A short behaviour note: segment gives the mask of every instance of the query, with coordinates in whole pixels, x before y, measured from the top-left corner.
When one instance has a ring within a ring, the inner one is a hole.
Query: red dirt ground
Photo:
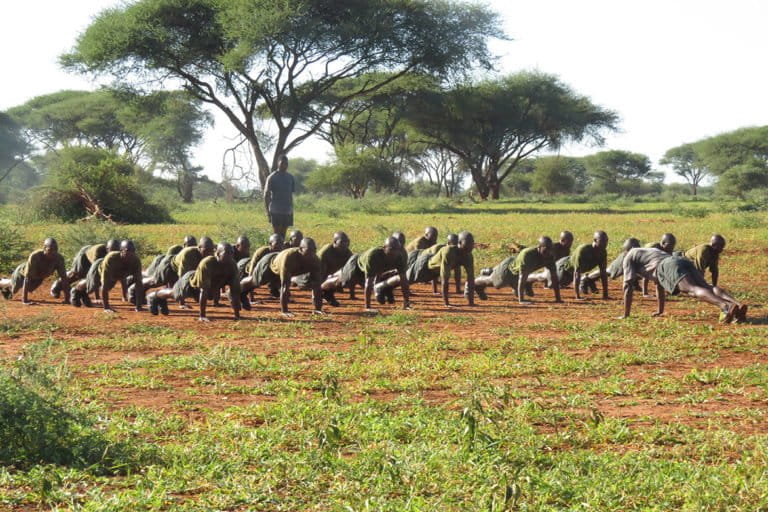
[[[78,309],[53,301],[41,291],[31,297],[40,303],[25,307],[17,300],[0,304],[0,322],[7,324],[31,322],[33,327],[20,329],[20,334],[0,334],[0,359],[9,360],[19,357],[25,345],[48,337],[48,333],[34,326],[35,322],[53,325],[52,335],[58,340],[75,342],[85,339],[110,337],[136,323],[197,333],[196,347],[175,349],[161,348],[126,350],[103,348],[67,349],[67,361],[76,378],[94,378],[81,369],[94,364],[113,365],[124,361],[173,354],[191,354],[199,350],[199,346],[214,346],[222,343],[221,333],[227,333],[226,343],[265,355],[309,349],[349,351],[358,332],[381,325],[362,311],[362,300],[348,301],[345,294],[337,295],[344,305],[339,308],[325,308],[331,313],[325,317],[312,317],[308,292],[295,292],[296,303],[290,306],[295,318],[284,319],[275,300],[256,306],[236,325],[228,308],[209,308],[210,324],[196,322],[197,310],[179,311],[172,303],[170,317],[152,317],[148,312],[136,313],[113,295],[113,305],[119,312],[115,315],[104,314],[99,307]],[[478,306],[470,309],[461,296],[451,295],[458,308],[446,310],[428,286],[415,286],[414,309],[421,321],[413,327],[445,332],[460,338],[491,342],[498,341],[500,329],[514,329],[514,334],[556,343],[570,332],[556,327],[559,321],[590,326],[610,321],[621,313],[620,291],[616,283],[611,283],[611,302],[592,298],[583,302],[574,302],[572,290],[563,290],[564,304],[553,304],[551,291],[537,288],[534,305],[522,306],[513,303],[510,289],[491,291],[489,302],[478,301]],[[694,404],[680,403],[675,395],[651,398],[633,397],[596,397],[595,407],[603,416],[626,419],[641,423],[655,422],[688,424],[707,429],[709,422],[728,417],[730,411],[747,408],[768,414],[768,403],[749,399],[743,395],[724,394],[717,399]],[[187,393],[191,380],[205,374],[197,371],[193,376],[180,373],[171,379],[165,379],[159,389],[113,388],[101,390],[101,398],[115,409],[130,406],[146,407],[183,414],[192,419],[204,419],[206,411],[272,401],[273,396],[242,394]],[[683,378],[694,369],[741,368],[767,361],[765,354],[724,350],[714,361],[682,360],[656,365],[631,365],[624,369],[624,378],[639,382],[663,373],[666,377]],[[717,310],[710,306],[674,299],[667,306],[667,315],[684,321],[709,323],[714,326],[713,339],[740,329],[741,325],[717,325]],[[311,323],[309,334],[296,330],[296,335],[269,338],[260,343],[242,334],[250,326],[258,330],[263,321],[272,326],[290,322],[293,326]],[[427,403],[455,407],[456,396],[439,387],[420,393]],[[739,417],[726,427],[745,432],[767,433],[768,422]],[[655,299],[638,299],[632,313],[653,322],[649,315],[655,304]],[[400,397],[397,392],[376,392],[350,397],[354,400],[372,399],[388,401]],[[765,323],[765,309],[753,306],[749,315],[759,323]],[[534,379],[516,379],[515,386],[537,388]],[[381,306],[380,310],[385,316],[397,311],[393,306]],[[572,355],[589,357],[589,352],[573,350]],[[243,378],[242,385],[254,384],[254,379]],[[700,320],[702,312],[706,312],[706,320]],[[410,325],[398,326],[407,331]]]

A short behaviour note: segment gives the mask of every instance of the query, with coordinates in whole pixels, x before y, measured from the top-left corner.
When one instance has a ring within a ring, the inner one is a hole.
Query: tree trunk
[[[694,181],[694,183],[691,183],[691,186],[692,194],[695,198],[697,195],[697,185]]]
[[[491,191],[486,178],[483,174],[481,170],[474,168],[471,169],[471,174],[481,200],[487,200]]]
[[[500,196],[500,183],[496,181],[495,181],[490,185],[490,189],[491,199],[494,200],[498,200]]]

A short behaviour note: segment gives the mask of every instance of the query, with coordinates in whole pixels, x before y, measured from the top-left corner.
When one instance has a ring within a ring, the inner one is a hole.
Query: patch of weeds
[[[9,372],[0,370],[0,463],[13,465],[19,468],[29,468],[44,463],[83,469],[98,475],[112,475],[133,473],[155,456],[152,449],[115,439],[106,432],[108,424],[107,419],[94,416],[72,403],[70,390],[66,387],[69,375],[64,362],[51,361],[50,357],[57,344],[49,341],[29,347]]]
[[[48,312],[39,314],[31,317],[19,318],[11,318],[3,308],[0,312],[0,334],[4,334],[12,338],[16,338],[23,334],[35,332],[48,333],[55,331],[59,327],[53,319],[52,315]]]

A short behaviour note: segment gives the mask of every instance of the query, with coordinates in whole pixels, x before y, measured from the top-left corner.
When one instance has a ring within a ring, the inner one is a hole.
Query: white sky
[[[500,57],[499,69],[506,73],[529,68],[554,74],[594,102],[617,111],[621,117],[621,132],[609,136],[603,149],[624,149],[647,154],[655,164],[668,148],[739,127],[768,124],[768,102],[764,100],[768,69],[759,59],[768,47],[768,2],[757,0],[648,0],[641,2],[606,0],[490,0],[485,3],[502,15],[506,32],[514,41],[494,43],[493,48]],[[22,103],[35,96],[63,89],[92,89],[99,85],[81,76],[66,74],[58,68],[57,57],[72,46],[76,37],[99,11],[119,2],[108,0],[77,0],[70,2],[47,0],[8,1],[3,7],[3,22],[0,31],[0,68],[5,72],[0,87],[0,111]],[[235,131],[220,117],[196,155],[209,177],[220,177],[221,155]],[[292,154],[321,160],[327,158],[328,149],[321,143],[309,141]],[[584,155],[598,150],[581,146],[563,149],[562,154]]]

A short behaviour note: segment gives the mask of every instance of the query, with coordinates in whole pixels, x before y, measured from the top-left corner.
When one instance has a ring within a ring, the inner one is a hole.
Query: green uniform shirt
[[[251,257],[251,258],[246,266],[246,272],[249,276],[252,273],[257,263],[266,255],[277,251],[273,251],[268,245],[257,248]]]
[[[460,266],[465,268],[467,279],[474,278],[474,262],[472,253],[460,251],[457,246],[446,246],[443,247],[429,259],[428,268],[432,270],[439,270],[441,281],[446,282],[450,277],[451,271]]]
[[[106,244],[96,244],[88,247],[85,253],[86,257],[91,264],[98,259],[105,257],[107,253],[107,249]]]
[[[607,251],[599,249],[590,244],[579,245],[569,259],[567,270],[577,270],[582,273],[587,272],[600,265],[607,267]]]
[[[342,249],[334,248],[332,244],[325,244],[318,252],[318,257],[321,263],[321,273],[322,277],[332,274],[340,270],[352,255],[352,251],[348,248]]]
[[[546,258],[540,254],[537,247],[529,247],[522,250],[510,264],[510,268],[513,275],[521,275],[523,272],[530,273],[541,267],[547,267],[551,273],[554,269],[554,260],[551,258]]]
[[[434,255],[444,247],[447,245],[445,244],[436,244],[424,249],[424,253]]]
[[[27,261],[21,271],[21,275],[31,280],[39,280],[44,279],[56,272],[60,278],[66,279],[66,271],[64,259],[62,255],[58,253],[52,258],[46,258],[43,250],[38,250],[31,253]]]
[[[234,250],[234,261],[238,261],[245,258],[249,258],[250,256],[250,252],[242,251],[242,252],[236,248]]]
[[[270,264],[270,268],[273,273],[280,277],[282,284],[289,280],[293,276],[310,273],[310,282],[315,283],[320,283],[320,259],[316,256],[308,261],[300,252],[300,248],[291,248],[282,251],[274,258]]]
[[[406,247],[406,252],[411,252],[415,250],[424,250],[432,247],[435,243],[426,239],[424,235],[412,240]]]
[[[166,255],[171,256],[177,255],[177,254],[181,252],[184,248],[182,245],[173,245],[167,250]]]
[[[654,248],[656,249],[663,250],[661,244],[658,242],[650,242],[644,245],[643,244],[643,248]]]
[[[208,291],[210,292],[221,289],[225,286],[229,287],[231,299],[239,305],[240,289],[239,271],[235,262],[223,263],[218,260],[215,256],[207,256],[201,260],[189,282],[192,287]]]
[[[553,261],[556,261],[562,258],[570,255],[570,249],[563,246],[560,242],[553,243]]]
[[[395,251],[389,256],[386,255],[383,247],[374,247],[362,253],[358,259],[358,267],[367,277],[380,275],[391,270],[395,270],[401,273],[405,273],[407,265],[407,255],[403,257],[404,251]]]
[[[716,253],[709,244],[703,244],[694,247],[685,252],[684,256],[693,262],[697,270],[704,274],[707,268],[713,273],[718,272],[719,254]]]
[[[141,263],[140,259],[133,253],[123,261],[120,251],[112,251],[103,259],[100,265],[99,270],[102,285],[110,289],[119,281],[129,276],[134,276],[134,282],[141,282],[142,278]]]
[[[179,277],[190,271],[196,270],[203,257],[198,247],[186,247],[171,260],[171,267]]]

